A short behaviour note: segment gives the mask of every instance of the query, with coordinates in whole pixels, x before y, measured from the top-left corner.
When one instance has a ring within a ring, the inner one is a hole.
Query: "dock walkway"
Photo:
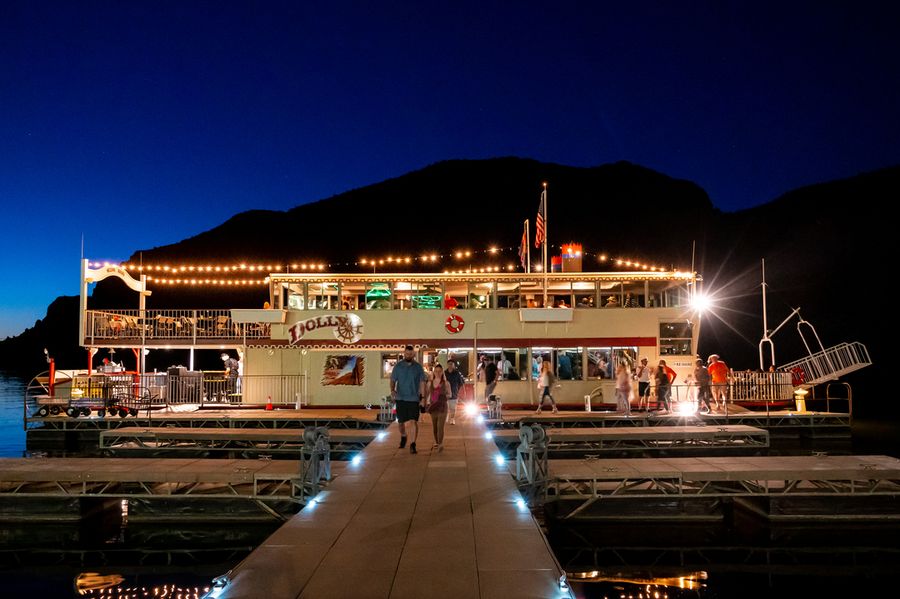
[[[399,433],[395,424],[386,438],[372,442],[363,453],[361,462],[338,477],[316,499],[282,527],[228,574],[228,583],[214,596],[231,599],[256,597],[329,599],[352,596],[357,599],[445,598],[569,598],[569,590],[560,590],[560,577],[564,574],[527,506],[523,504],[505,464],[497,464],[497,446],[484,436],[484,429],[464,418],[460,425],[447,427],[444,452],[432,451],[431,423],[427,415],[420,424],[419,453],[412,456],[408,449],[398,449]]]

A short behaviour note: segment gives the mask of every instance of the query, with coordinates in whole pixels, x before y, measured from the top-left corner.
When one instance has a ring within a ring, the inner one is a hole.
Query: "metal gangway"
[[[782,366],[781,368],[791,373],[793,383],[795,388],[810,388],[821,383],[831,381],[872,364],[867,348],[860,341],[836,345]]]
[[[823,344],[814,326],[800,315],[800,307],[793,308],[792,312],[771,332],[768,328],[766,292],[767,286],[765,278],[765,260],[762,260],[762,289],[763,335],[759,343],[760,371],[765,371],[765,348],[769,350],[771,365],[775,365],[775,350],[772,338],[795,316],[799,319],[796,324],[797,331],[809,355],[793,362],[779,366],[779,370],[791,372],[793,389],[804,389],[813,387],[817,384],[836,380],[842,376],[872,364],[867,348],[860,342],[843,343],[826,349]],[[803,330],[810,332],[819,351],[814,353]]]

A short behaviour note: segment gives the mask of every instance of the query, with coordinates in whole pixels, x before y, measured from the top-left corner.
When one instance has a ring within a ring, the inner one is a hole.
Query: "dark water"
[[[213,578],[228,571],[277,528],[277,524],[155,524],[128,521],[127,512],[108,510],[103,515],[82,522],[18,523],[0,522],[0,597],[70,598],[93,597],[138,599],[163,596],[190,599],[201,596]],[[25,433],[23,429],[23,397],[26,381],[0,373],[0,458],[28,456]],[[79,592],[76,582],[80,578],[83,592]]]
[[[575,582],[571,585],[578,597],[592,598],[783,597],[791,596],[852,597],[888,588],[900,566],[900,526],[894,523],[836,525],[816,524],[775,526],[739,514],[727,523],[692,525],[633,522],[568,526],[549,523],[547,534],[561,564],[572,574],[588,577],[592,582]],[[276,525],[154,525],[132,522],[107,515],[104,519],[74,524],[0,525],[0,596],[71,597],[153,597],[163,595],[187,599],[201,595],[213,577],[229,570],[275,529]],[[22,420],[24,380],[0,374],[0,457],[27,456]],[[854,420],[852,445],[823,448],[837,453],[900,455],[900,423],[879,417]],[[76,580],[80,575],[84,584],[110,585],[105,592],[77,593]],[[814,448],[801,446],[778,450],[784,453],[807,453]]]

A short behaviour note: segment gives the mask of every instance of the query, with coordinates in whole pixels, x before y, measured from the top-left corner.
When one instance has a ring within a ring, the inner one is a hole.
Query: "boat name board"
[[[350,344],[358,342],[363,337],[363,320],[357,315],[352,313],[343,315],[326,315],[310,318],[296,323],[289,328],[290,344],[295,346],[306,334],[321,328],[332,328],[334,336],[340,342]]]

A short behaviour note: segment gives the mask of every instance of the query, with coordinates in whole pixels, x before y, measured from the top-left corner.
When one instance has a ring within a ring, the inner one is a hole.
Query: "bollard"
[[[586,412],[590,412],[592,411],[591,402],[591,394],[590,396],[589,394],[584,396],[585,406],[585,410]]]

